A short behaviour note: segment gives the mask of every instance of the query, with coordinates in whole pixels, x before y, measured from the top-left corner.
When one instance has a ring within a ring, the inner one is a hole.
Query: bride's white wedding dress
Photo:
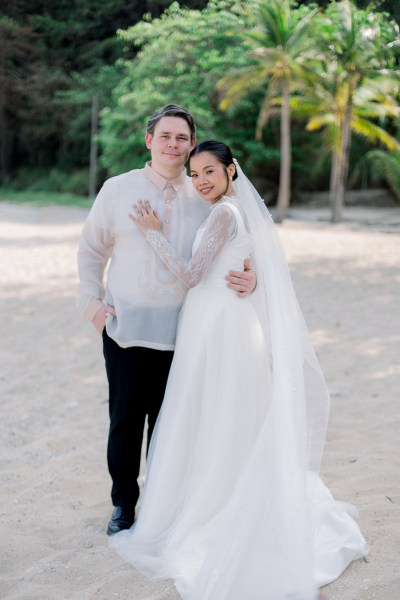
[[[150,578],[172,578],[184,600],[315,600],[318,587],[338,577],[351,561],[367,553],[366,545],[354,519],[357,515],[353,506],[335,501],[316,473],[303,468],[296,445],[294,432],[302,416],[291,414],[274,401],[272,351],[257,310],[256,295],[242,300],[226,286],[225,275],[230,269],[242,270],[244,259],[251,253],[251,241],[238,208],[226,198],[212,208],[210,216],[197,233],[191,262],[186,265],[159,232],[148,232],[148,239],[168,267],[190,287],[181,313],[176,349],[161,413],[152,440],[146,484],[138,520],[131,530],[110,537],[110,544],[122,556]]]

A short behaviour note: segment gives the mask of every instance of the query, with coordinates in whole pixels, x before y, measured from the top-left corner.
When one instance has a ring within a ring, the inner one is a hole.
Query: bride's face
[[[212,153],[207,152],[203,152],[194,156],[190,160],[190,174],[192,179],[192,183],[195,189],[200,195],[204,199],[214,204],[224,195],[232,195],[234,191],[232,182],[230,178],[234,174],[235,170],[234,165],[230,165],[226,168]]]

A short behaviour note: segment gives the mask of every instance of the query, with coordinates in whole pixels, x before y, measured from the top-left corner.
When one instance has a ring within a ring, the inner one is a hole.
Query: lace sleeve
[[[149,230],[146,234],[146,238],[171,272],[173,272],[188,288],[196,286],[209,269],[227,242],[235,237],[237,232],[237,223],[233,211],[226,206],[222,204],[213,209],[207,220],[204,232],[199,245],[194,254],[188,262],[183,259],[165,238],[161,232],[154,230]]]

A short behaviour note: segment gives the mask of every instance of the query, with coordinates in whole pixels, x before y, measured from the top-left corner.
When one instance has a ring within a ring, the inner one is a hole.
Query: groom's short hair
[[[180,106],[173,104],[169,104],[157,111],[151,116],[147,122],[146,133],[153,135],[156,126],[159,121],[164,117],[169,116],[181,118],[185,120],[188,124],[190,131],[192,141],[196,134],[196,129],[193,117],[190,114],[187,110]]]

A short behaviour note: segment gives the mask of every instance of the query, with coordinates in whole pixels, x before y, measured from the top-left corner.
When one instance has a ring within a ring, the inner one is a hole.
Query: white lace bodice
[[[245,229],[243,221],[239,211],[227,198],[223,198],[218,204],[212,207],[210,215],[198,230],[193,246],[191,259],[187,261],[179,255],[173,246],[169,243],[161,232],[154,230],[148,230],[146,238],[171,272],[175,274],[187,287],[191,288],[206,280],[219,278],[222,285],[226,285],[224,278],[229,270],[243,270],[243,262],[250,253],[250,238]]]

